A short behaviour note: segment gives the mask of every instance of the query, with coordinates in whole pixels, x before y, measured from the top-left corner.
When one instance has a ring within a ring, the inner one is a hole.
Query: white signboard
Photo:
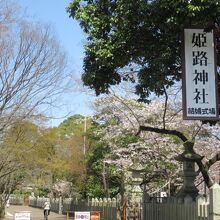
[[[167,193],[165,192],[160,192],[160,197],[167,197]]]
[[[216,82],[216,76],[215,53],[214,40],[213,31],[205,33],[203,29],[184,29],[184,59],[183,92],[183,107],[184,119],[199,119],[203,120],[210,119],[218,119],[218,112]]]
[[[90,212],[75,212],[75,216],[74,220],[90,220]]]
[[[31,212],[29,211],[23,211],[21,212],[16,212],[14,215],[14,220],[31,220]]]

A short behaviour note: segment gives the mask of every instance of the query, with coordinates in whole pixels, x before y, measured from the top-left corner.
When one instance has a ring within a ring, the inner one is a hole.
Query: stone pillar
[[[62,214],[63,205],[62,202],[62,197],[60,195],[59,200],[59,212],[57,213]]]
[[[140,184],[141,184],[143,180],[142,173],[142,169],[139,168],[141,167],[136,167],[136,169],[131,170],[132,172],[132,176],[131,187],[130,194],[132,203],[136,203],[140,204],[141,200],[142,202],[143,195],[143,191],[140,186]]]
[[[210,189],[210,220],[220,220],[220,187],[216,182]]]

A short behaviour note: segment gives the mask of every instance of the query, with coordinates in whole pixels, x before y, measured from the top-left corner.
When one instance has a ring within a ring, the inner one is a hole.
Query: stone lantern
[[[176,197],[184,199],[188,194],[194,201],[198,195],[198,190],[195,185],[194,182],[195,179],[198,174],[195,170],[195,162],[201,160],[202,160],[203,157],[197,154],[193,149],[194,143],[188,141],[183,144],[184,146],[184,152],[176,157],[175,159],[183,163],[183,185],[179,192],[178,192]]]
[[[143,192],[140,186],[140,185],[143,181],[143,176],[144,170],[142,166],[141,165],[133,164],[132,168],[131,166],[129,170],[130,172],[131,170],[131,179],[132,177],[131,186],[131,191],[130,189],[131,196],[132,201],[135,202],[140,203],[140,202],[142,199]]]

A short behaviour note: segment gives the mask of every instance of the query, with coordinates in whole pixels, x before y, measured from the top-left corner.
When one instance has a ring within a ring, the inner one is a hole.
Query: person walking
[[[50,202],[48,198],[47,202],[46,200],[43,207],[44,209],[44,218],[45,216],[50,214]]]

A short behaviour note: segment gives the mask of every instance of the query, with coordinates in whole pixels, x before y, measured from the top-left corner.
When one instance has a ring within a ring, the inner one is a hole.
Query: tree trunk
[[[0,219],[3,219],[5,214],[5,207],[2,203],[0,206]]]
[[[108,177],[106,175],[106,170],[105,163],[103,163],[103,173],[102,171],[103,181],[104,193],[106,198],[109,198],[108,181],[107,180]]]

